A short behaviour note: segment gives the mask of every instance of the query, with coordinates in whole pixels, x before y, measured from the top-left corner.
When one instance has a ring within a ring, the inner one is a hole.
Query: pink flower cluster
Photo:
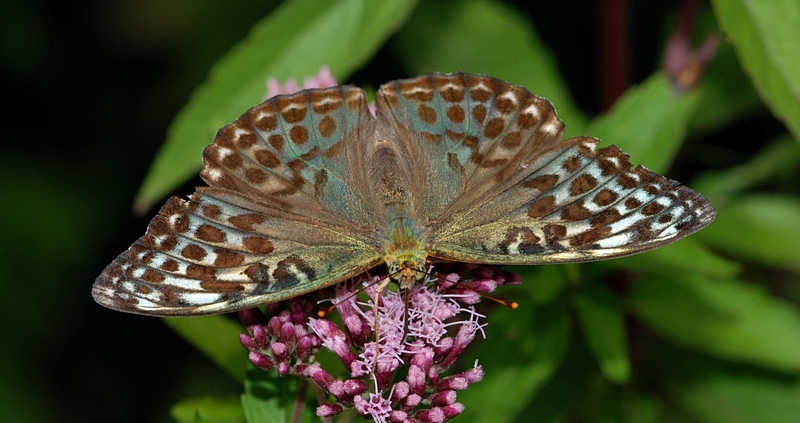
[[[318,299],[324,290],[268,306],[269,319],[256,308],[239,313],[249,333],[241,335],[241,342],[250,352],[250,361],[264,370],[276,369],[280,375],[290,374],[310,379],[326,393],[329,401],[317,407],[316,414],[322,417],[337,415],[346,409],[354,409],[362,416],[380,422],[444,422],[460,414],[465,407],[457,401],[457,392],[482,379],[483,371],[477,362],[466,371],[448,376],[442,376],[485,325],[472,305],[500,285],[520,283],[517,275],[482,266],[442,263],[432,267],[424,281],[401,293],[388,288],[376,292],[386,275],[367,275],[339,284],[334,288],[332,301],[341,318],[341,326],[328,318],[312,317]],[[347,369],[347,376],[337,379],[315,361],[314,354],[321,348],[325,348],[337,356]]]
[[[294,78],[287,79],[286,83],[282,84],[274,77],[268,78],[266,83],[267,89],[267,93],[263,100],[279,95],[286,95],[295,93],[303,89],[326,88],[337,86],[338,84],[329,67],[323,65],[316,76],[304,78],[302,89]]]

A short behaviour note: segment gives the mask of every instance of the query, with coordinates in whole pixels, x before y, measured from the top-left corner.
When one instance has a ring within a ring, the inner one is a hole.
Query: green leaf
[[[800,3],[795,0],[777,0],[765,1],[743,0],[713,0],[712,4],[721,27],[728,39],[735,47],[743,68],[747,71],[760,94],[775,116],[784,122],[797,140],[800,140],[800,60],[800,45],[797,31],[800,26]]]
[[[800,377],[777,374],[753,367],[724,363],[704,357],[698,357],[679,351],[669,349],[660,353],[662,366],[668,375],[665,391],[671,402],[678,404],[702,422],[709,423],[780,423],[796,421],[800,413]]]
[[[323,65],[329,66],[335,76],[342,80],[369,59],[390,35],[404,22],[417,2],[412,0],[396,1],[368,0],[294,0],[284,4],[256,25],[248,38],[235,47],[214,66],[208,80],[195,90],[190,101],[178,115],[170,127],[167,140],[155,160],[136,198],[135,207],[138,211],[144,211],[179,185],[197,173],[201,166],[201,149],[212,141],[217,130],[260,102],[265,93],[265,83],[268,77],[284,80],[291,77],[302,78],[316,74]]]
[[[598,263],[595,265],[608,267],[668,274],[683,273],[693,273],[718,278],[732,278],[741,271],[741,264],[728,260],[713,252],[694,237],[690,237],[669,245],[637,255]]]
[[[627,90],[608,113],[593,120],[586,129],[586,133],[603,140],[603,145],[615,145],[631,156],[631,163],[639,163],[656,172],[663,173],[667,170],[684,139],[689,120],[695,111],[700,98],[698,91],[676,94],[665,75],[659,72],[650,77],[640,85]]]
[[[171,416],[179,423],[197,423],[201,422],[214,423],[243,423],[246,421],[242,408],[240,399],[236,396],[224,397],[208,397],[186,399],[174,405],[170,411]]]
[[[574,102],[565,83],[560,74],[555,59],[543,44],[530,21],[522,17],[521,13],[512,7],[499,2],[479,1],[426,1],[421,4],[397,36],[395,45],[402,61],[412,74],[421,74],[433,72],[463,72],[487,74],[525,87],[537,95],[548,99],[554,104],[559,116],[566,124],[567,134],[581,134],[587,119]]]
[[[615,295],[607,289],[601,286],[594,284],[586,286],[575,294],[574,299],[575,308],[588,345],[600,364],[601,371],[611,381],[615,383],[625,383],[629,381],[631,374],[631,364],[628,356],[627,339],[623,307]]]
[[[700,133],[709,133],[735,121],[750,113],[765,109],[764,105],[747,76],[739,64],[734,49],[730,44],[722,42],[703,76],[702,83],[696,88],[700,93],[700,100],[695,113],[690,120],[689,127],[689,132],[693,134]],[[703,8],[700,19],[702,28],[694,32],[703,34],[719,32],[713,15],[709,9]]]
[[[242,395],[241,402],[248,423],[287,423],[288,409],[292,403],[292,393],[296,393],[297,378],[279,377],[275,371],[267,372],[249,364],[245,381],[245,394]]]
[[[719,211],[714,223],[696,235],[712,247],[729,254],[737,256],[745,260],[769,266],[775,266],[796,270],[800,269],[800,198],[773,194],[754,194],[733,200]]]
[[[767,146],[758,152],[757,155],[744,164],[720,171],[712,171],[704,173],[693,182],[692,186],[714,203],[719,208],[723,208],[730,198],[746,189],[774,178],[783,173],[793,172],[800,167],[800,147],[791,136],[785,135],[773,141]]]
[[[800,416],[800,382],[787,383],[783,381],[730,374],[716,374],[673,393],[687,409],[705,422],[714,423],[782,423],[794,421]]]
[[[564,290],[568,286],[568,281],[564,270],[564,266],[516,266],[505,269],[519,274],[523,278],[522,286],[536,304],[545,304],[554,301]]]
[[[231,376],[240,381],[244,380],[247,360],[247,352],[239,342],[239,336],[244,330],[238,322],[221,315],[214,316],[170,318],[162,318],[163,322],[186,340],[228,372]]]
[[[525,406],[514,421],[522,423],[531,421],[531,416],[535,416],[535,422],[550,423],[575,422],[583,420],[570,418],[576,405],[585,406],[589,400],[587,393],[595,394],[595,390],[588,386],[592,384],[611,385],[602,378],[589,350],[581,336],[573,334],[569,348],[565,355],[559,368],[549,381],[540,388],[535,397],[527,400]],[[629,420],[633,423],[637,420]]]
[[[485,366],[485,375],[482,381],[459,393],[459,402],[467,405],[462,417],[463,421],[490,422],[505,422],[512,421],[525,405],[552,376],[560,364],[567,349],[570,337],[570,323],[566,306],[562,303],[556,302],[551,305],[534,310],[521,308],[514,310],[502,310],[504,315],[514,317],[507,325],[498,324],[497,313],[492,316],[492,325],[487,328],[490,339],[480,344],[470,355],[479,359],[494,358],[495,367]],[[492,331],[497,326],[505,328],[508,332],[505,339]],[[508,391],[513,386],[513,395]]]
[[[628,297],[632,311],[657,332],[679,344],[697,349],[727,360],[751,363],[780,371],[800,372],[800,314],[795,306],[780,299],[769,296],[756,286],[733,280],[721,280],[715,281],[696,276],[676,275],[671,277],[657,276],[646,278],[635,285]]]

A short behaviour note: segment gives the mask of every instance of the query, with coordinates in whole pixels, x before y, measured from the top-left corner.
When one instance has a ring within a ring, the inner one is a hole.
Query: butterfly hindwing
[[[298,216],[290,216],[276,209],[267,209],[234,192],[215,188],[201,188],[187,201],[172,196],[151,222],[145,235],[107,267],[97,279],[93,288],[93,296],[100,303],[110,308],[133,313],[161,315],[196,315],[228,312],[289,298],[335,283],[363,272],[377,264],[382,258],[373,248],[348,235],[329,223]]]
[[[714,217],[714,209],[702,196],[690,189],[640,166],[632,169],[627,155],[614,146],[596,149],[598,140],[585,136],[564,141],[556,148],[543,154],[532,166],[533,172],[522,181],[479,207],[471,210],[445,230],[436,235],[435,248],[431,255],[439,258],[462,261],[501,264],[541,264],[565,262],[583,262],[628,255],[658,247],[689,235],[706,226]]]

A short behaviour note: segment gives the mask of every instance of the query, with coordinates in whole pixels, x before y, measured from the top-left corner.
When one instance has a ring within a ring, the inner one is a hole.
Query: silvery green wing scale
[[[376,94],[376,117],[368,112],[362,90],[349,87],[305,91],[269,99],[219,131],[214,143],[205,149],[202,177],[210,186],[201,188],[187,201],[172,197],[148,226],[147,233],[103,271],[94,284],[93,295],[100,304],[122,311],[155,315],[195,315],[227,312],[285,299],[340,282],[384,262],[401,287],[414,282],[429,259],[491,264],[540,264],[589,261],[633,254],[667,244],[698,231],[714,220],[714,209],[699,193],[641,167],[632,168],[626,155],[614,146],[597,149],[598,140],[584,136],[561,141],[563,126],[551,104],[522,88],[485,76],[462,74],[432,75],[386,83]]]

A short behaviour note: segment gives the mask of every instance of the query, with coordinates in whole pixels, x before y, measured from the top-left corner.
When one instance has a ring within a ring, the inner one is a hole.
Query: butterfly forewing
[[[288,209],[296,213],[319,218],[325,215],[335,220],[342,219],[357,226],[368,226],[372,219],[368,198],[363,198],[366,191],[362,167],[350,160],[360,155],[364,144],[370,138],[373,118],[367,108],[363,90],[344,86],[326,89],[302,91],[291,96],[277,96],[251,109],[234,122],[219,131],[214,142],[204,150],[204,168],[200,175],[210,186],[230,189],[274,207]]]
[[[464,74],[422,76],[418,78],[387,83],[379,90],[376,102],[379,128],[386,128],[398,151],[405,153],[398,156],[410,162],[403,167],[410,169],[411,186],[418,188],[414,193],[420,206],[419,214],[434,226],[499,194],[525,176],[522,171],[539,152],[544,151],[559,141],[563,127],[550,103],[521,88],[490,77]]]

